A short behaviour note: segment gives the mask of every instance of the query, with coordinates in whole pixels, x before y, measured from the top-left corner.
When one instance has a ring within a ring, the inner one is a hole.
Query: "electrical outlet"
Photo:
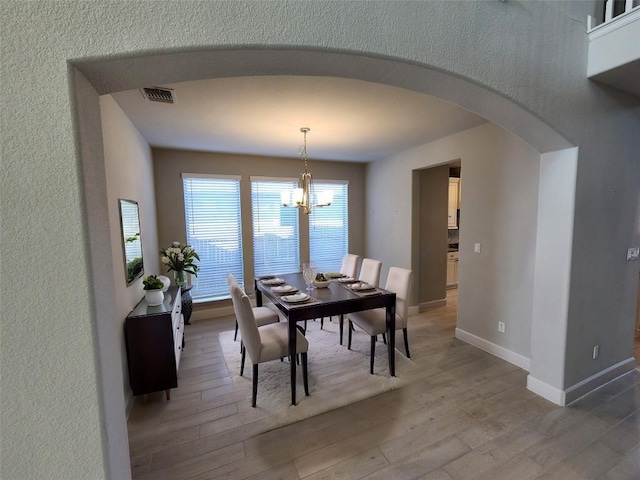
[[[599,346],[597,345],[593,347],[593,359],[597,359],[599,355]]]
[[[632,247],[634,248],[629,248],[627,254],[627,260],[630,261],[634,261],[639,259],[640,251],[640,247]]]
[[[498,331],[501,333],[505,333],[505,323],[503,322],[498,322]]]
[[[475,243],[474,246],[474,252],[477,253],[481,253],[481,244],[479,243]]]

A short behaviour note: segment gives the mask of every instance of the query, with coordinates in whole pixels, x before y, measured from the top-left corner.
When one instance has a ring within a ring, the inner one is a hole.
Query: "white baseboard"
[[[493,355],[517,366],[527,371],[530,371],[530,359],[482,338],[456,327],[455,337],[459,339],[475,346]]]
[[[565,406],[565,392],[559,389],[537,379],[529,374],[527,377],[527,389],[557,405],[561,406]]]
[[[635,359],[631,357],[593,375],[564,390],[559,389],[528,375],[527,380],[527,388],[533,392],[560,406],[568,405],[572,403],[602,386],[634,370],[635,366]]]
[[[447,302],[446,303],[446,298],[443,299],[435,300],[427,302],[423,302],[418,305],[418,312],[421,312],[440,307],[445,306],[446,306]]]
[[[420,311],[419,306],[409,306],[408,311],[408,315],[416,315],[420,313]]]

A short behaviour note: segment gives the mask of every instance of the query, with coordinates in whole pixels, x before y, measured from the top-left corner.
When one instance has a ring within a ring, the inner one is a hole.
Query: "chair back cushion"
[[[231,290],[232,285],[238,285],[237,279],[235,277],[232,273],[228,273],[227,278],[228,280],[228,284]]]
[[[390,267],[385,288],[385,289],[396,293],[396,315],[402,318],[402,324],[406,325],[406,321],[408,317],[408,300],[412,279],[412,271],[410,270],[398,267]]]
[[[383,262],[367,258],[364,258],[361,266],[360,273],[358,279],[371,285],[379,286],[379,281],[382,264]]]
[[[233,285],[231,289],[233,305],[241,335],[242,341],[253,364],[259,363],[261,351],[261,340],[259,331],[255,319],[252,307],[248,297],[240,287],[239,285]]]
[[[357,255],[347,253],[343,258],[343,260],[340,272],[344,275],[354,278],[356,278],[358,262],[360,257]]]

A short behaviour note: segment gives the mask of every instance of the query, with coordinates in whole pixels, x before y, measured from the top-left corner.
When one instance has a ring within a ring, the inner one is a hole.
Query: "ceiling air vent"
[[[141,89],[141,93],[143,94],[144,98],[150,101],[155,102],[168,103],[172,104],[175,103],[175,95],[173,90],[168,88],[154,87],[147,87]]]

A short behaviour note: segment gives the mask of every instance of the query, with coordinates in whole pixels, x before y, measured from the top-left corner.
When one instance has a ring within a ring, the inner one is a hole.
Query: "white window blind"
[[[240,284],[244,284],[241,228],[240,177],[193,175],[183,174],[183,182],[187,241],[200,256],[198,278],[192,278],[194,285],[191,292],[194,302],[226,298],[230,296],[227,278],[227,273],[232,273]]]
[[[319,272],[332,271],[339,271],[341,267],[343,258],[348,250],[348,183],[328,182],[314,182],[314,188],[316,192],[323,191],[333,191],[333,202],[329,207],[315,208],[311,211],[309,218],[310,261],[316,266]]]
[[[291,273],[300,271],[299,250],[299,220],[297,208],[289,208],[281,206],[281,191],[297,188],[297,181],[284,179],[267,179],[253,177],[251,183],[253,234],[254,271],[256,276],[262,275]]]

